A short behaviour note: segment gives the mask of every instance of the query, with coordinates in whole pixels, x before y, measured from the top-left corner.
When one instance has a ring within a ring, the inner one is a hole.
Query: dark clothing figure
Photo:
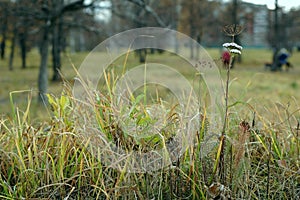
[[[274,61],[273,63],[266,63],[265,65],[265,69],[269,69],[268,68],[272,71],[282,71],[282,67],[284,66],[286,71],[293,67],[289,61],[288,60],[288,59],[290,56],[289,52],[284,48],[283,48],[279,50],[275,56]]]
[[[278,62],[278,66],[277,66],[279,70],[282,70],[283,65],[284,66],[286,67],[286,71],[288,71],[288,69],[292,67],[292,66],[288,60],[288,59],[290,56],[289,52],[284,48],[283,48],[278,52],[277,56]]]

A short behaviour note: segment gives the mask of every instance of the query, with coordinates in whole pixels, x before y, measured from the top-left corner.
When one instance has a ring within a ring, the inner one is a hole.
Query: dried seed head
[[[239,126],[243,133],[245,133],[249,131],[250,130],[250,126],[248,122],[244,121],[242,121],[239,125]]]
[[[241,33],[244,29],[241,25],[233,24],[231,25],[229,25],[225,26],[223,30],[226,34],[227,35],[233,37],[237,35],[241,34]]]

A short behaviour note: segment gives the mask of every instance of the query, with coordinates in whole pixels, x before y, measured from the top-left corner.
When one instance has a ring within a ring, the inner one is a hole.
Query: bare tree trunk
[[[17,32],[17,27],[15,23],[14,24],[13,35],[11,43],[11,50],[9,60],[9,70],[11,70],[12,72],[13,68],[13,63],[14,55],[15,47]]]
[[[52,58],[53,72],[52,81],[57,81],[61,80],[60,72],[61,66],[61,54],[63,42],[63,33],[62,29],[63,23],[63,15],[61,15],[54,21],[53,25],[52,34]],[[56,8],[54,9],[59,10],[64,5],[64,1],[62,0],[57,0],[55,6]]]
[[[238,2],[237,0],[233,0],[232,18],[232,24],[237,25],[238,25],[239,22],[238,17],[238,6],[239,8]],[[241,41],[239,35],[236,35],[234,38],[234,42],[240,45],[241,45]],[[238,55],[234,58],[236,58],[238,63],[241,63],[242,61],[242,56],[240,55]],[[233,69],[234,67],[234,62],[233,60],[232,67]]]
[[[194,59],[194,44],[192,40],[190,40],[190,59]]]
[[[57,81],[61,80],[60,72],[61,66],[61,43],[60,43],[62,35],[62,27],[61,20],[59,20],[59,21],[56,25],[55,23],[53,28],[52,43],[52,50],[53,72],[52,81]]]
[[[191,15],[189,20],[190,22],[190,36],[193,40],[194,38],[194,37],[195,33],[194,35],[195,29],[194,24],[193,15]],[[190,40],[190,58],[193,59],[194,59],[195,55],[194,54],[194,44],[192,40]],[[193,8],[190,8],[191,13],[193,13]]]
[[[139,49],[138,48],[137,53],[139,57],[139,61],[140,63],[144,63],[146,60],[147,50],[145,49]]]
[[[40,49],[41,59],[39,74],[38,79],[39,98],[39,102],[42,102],[47,103],[47,98],[46,96],[48,84],[48,71],[47,67],[48,61],[48,54],[49,40],[50,24],[49,26],[47,21],[44,28],[44,30]]]
[[[199,60],[199,58],[200,54],[199,56],[200,52],[199,45],[197,45],[196,48],[196,60]],[[199,34],[202,34],[198,32],[197,35],[197,40],[196,40],[198,44],[201,44],[201,35]]]
[[[274,19],[275,17],[274,22],[274,45],[273,58],[273,62],[271,70],[274,71],[278,70],[279,68],[279,60],[277,59],[277,55],[279,51],[279,34],[278,17],[278,0],[275,0],[275,12]]]
[[[175,12],[174,13],[175,15],[173,21],[173,26],[175,31],[178,31],[179,18],[181,13],[181,0],[176,0],[174,4],[174,8]],[[179,47],[177,35],[178,34],[174,34],[175,49],[174,49],[176,54],[180,53],[179,52]]]
[[[3,60],[5,56],[5,48],[6,44],[5,40],[6,40],[4,35],[3,34],[2,40],[0,45],[1,59]]]
[[[2,40],[0,46],[0,55],[2,60],[4,59],[5,55],[6,40],[7,24],[7,12],[5,11],[4,15],[4,19],[2,23]]]
[[[27,51],[26,46],[26,32],[23,32],[19,34],[19,41],[21,53],[22,65],[22,69],[25,69],[26,67],[26,52],[27,54],[26,49]]]
[[[195,39],[195,28],[196,30],[195,23],[195,18],[194,20],[195,13],[195,9],[193,3],[190,3],[189,8],[190,14],[189,18],[190,32],[190,37],[193,39]],[[190,58],[193,59],[194,59],[195,55],[193,54],[195,54],[194,49],[194,44],[192,40],[190,40]]]

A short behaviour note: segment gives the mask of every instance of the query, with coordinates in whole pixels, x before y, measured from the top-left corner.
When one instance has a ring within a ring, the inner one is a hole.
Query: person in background
[[[284,65],[287,72],[288,70],[288,69],[292,67],[291,63],[288,60],[288,59],[290,56],[289,52],[284,48],[283,48],[277,53],[278,65],[279,66],[277,66],[279,70],[282,70],[282,68]]]

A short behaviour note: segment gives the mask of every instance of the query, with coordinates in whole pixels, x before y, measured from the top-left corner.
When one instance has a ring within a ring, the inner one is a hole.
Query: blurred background
[[[288,80],[294,80],[287,84],[296,90],[298,86],[298,69],[300,45],[300,2],[278,0],[262,2],[233,0],[229,1],[213,0],[0,0],[0,110],[6,112],[10,97],[9,92],[14,91],[14,95],[18,97],[18,91],[28,90],[33,91],[42,96],[49,91],[54,93],[62,90],[61,79],[61,74],[65,74],[65,78],[71,80],[75,74],[72,65],[78,68],[88,52],[105,39],[117,33],[130,29],[150,26],[155,27],[164,27],[179,31],[186,34],[197,41],[209,51],[214,59],[219,63],[223,43],[231,40],[223,31],[224,26],[231,24],[240,24],[243,28],[242,34],[235,38],[235,42],[243,46],[247,54],[237,60],[238,65],[237,70],[244,69],[248,72],[261,71],[270,66],[271,71],[281,71],[281,68],[271,68],[276,61],[275,57],[282,48],[286,49],[291,60],[292,72],[283,76]],[[192,47],[190,53],[191,59],[196,55]],[[274,75],[276,80],[284,75]],[[239,72],[247,77],[249,73]],[[248,76],[254,77],[253,73]]]

